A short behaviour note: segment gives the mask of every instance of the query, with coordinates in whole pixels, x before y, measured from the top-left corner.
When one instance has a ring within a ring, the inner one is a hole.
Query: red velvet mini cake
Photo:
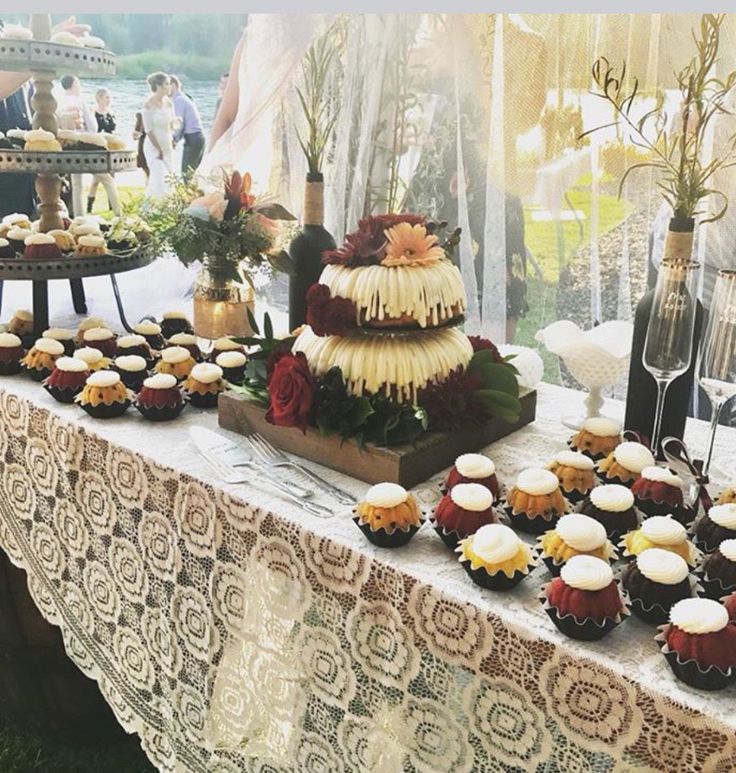
[[[635,497],[637,506],[646,516],[653,516],[670,514],[683,525],[687,525],[694,519],[695,513],[684,505],[683,488],[683,483],[681,479],[667,468],[650,466],[643,469],[639,478],[631,485],[631,490]]]
[[[736,592],[734,592],[725,599],[724,605],[729,615],[729,618],[732,623],[736,623]]]
[[[12,375],[21,372],[21,361],[25,353],[20,337],[12,333],[0,333],[0,375]]]
[[[63,356],[56,360],[54,369],[44,382],[44,388],[58,401],[64,403],[73,403],[75,398],[82,390],[90,373],[87,364],[84,360],[71,357]]]
[[[477,483],[459,483],[454,486],[450,492],[441,499],[434,512],[435,527],[445,543],[453,549],[457,546],[458,540],[474,533],[482,526],[497,522],[498,518],[493,509],[493,496],[489,489]]]
[[[495,504],[500,500],[500,486],[496,474],[494,462],[489,458],[481,454],[475,453],[469,453],[458,456],[445,483],[445,488],[448,492],[456,485],[460,483],[474,483],[484,486],[492,493]]]
[[[145,379],[143,385],[136,398],[136,408],[146,418],[152,421],[164,421],[172,419],[180,414],[185,405],[182,392],[178,385],[176,377],[170,374],[156,374]]]
[[[101,351],[104,356],[114,358],[117,354],[117,349],[116,336],[111,330],[104,328],[90,328],[83,333],[83,339],[84,345],[95,348]]]
[[[185,348],[189,351],[193,358],[199,362],[203,359],[201,351],[197,343],[197,337],[191,333],[183,332],[172,334],[168,339],[168,344],[171,346],[177,346]]]
[[[53,236],[43,233],[35,233],[25,239],[24,244],[23,258],[27,259],[50,260],[62,259],[62,254]]]

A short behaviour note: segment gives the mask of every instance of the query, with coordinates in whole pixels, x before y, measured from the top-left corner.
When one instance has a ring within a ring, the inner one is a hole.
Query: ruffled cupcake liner
[[[736,591],[736,584],[728,586],[723,585],[720,578],[709,578],[702,568],[695,572],[699,583],[702,589],[702,595],[713,600],[720,601],[723,597],[727,597]]]
[[[160,407],[154,406],[143,406],[136,401],[134,403],[135,407],[141,414],[146,419],[153,422],[160,422],[173,420],[179,416],[186,405],[186,401],[182,400],[180,404]]]
[[[73,338],[66,340],[60,341],[64,348],[64,356],[73,357],[76,349],[76,344]]]
[[[45,380],[51,374],[52,370],[50,369],[43,369],[29,368],[23,365],[23,369],[28,376],[33,380],[37,382],[41,382]]]
[[[523,581],[531,572],[535,567],[537,563],[533,555],[532,561],[527,564],[527,571],[516,570],[511,578],[501,570],[492,574],[483,567],[473,568],[470,559],[460,555],[458,559],[468,575],[475,584],[485,589],[493,591],[502,591],[509,590]]]
[[[603,485],[622,485],[630,489],[636,480],[636,479],[625,480],[617,476],[608,476],[603,472],[599,470],[597,465],[594,472]]]
[[[692,540],[698,549],[705,554],[716,551],[723,540],[731,538],[736,538],[736,531],[732,531],[724,527],[719,526],[715,524],[716,535],[712,540],[707,537],[701,537],[697,532],[700,523],[708,514],[702,514],[693,521],[688,530]]]
[[[661,645],[660,650],[666,659],[676,678],[692,687],[709,691],[718,691],[736,682],[736,668],[731,668],[725,672],[715,666],[710,666],[703,670],[696,660],[691,659],[683,662],[678,653],[670,648],[666,640],[666,634],[670,624],[660,625],[660,632],[653,638]]]
[[[115,402],[108,405],[103,403],[96,406],[89,404],[80,404],[80,406],[86,413],[94,418],[103,419],[115,418],[123,415],[131,404],[131,399],[120,402]]]
[[[352,520],[371,543],[377,546],[387,548],[392,548],[405,546],[414,536],[424,524],[426,520],[422,515],[421,524],[409,526],[406,530],[397,528],[393,532],[389,532],[382,528],[374,530],[368,523],[362,522],[359,515],[354,514]]]
[[[647,605],[643,599],[632,596],[630,591],[626,590],[629,600],[632,614],[646,622],[658,625],[668,622],[671,606],[681,599],[674,600],[671,605],[666,607],[656,602]],[[690,588],[690,594],[687,598],[693,598],[701,595],[703,589],[696,574],[691,573],[687,576]],[[617,574],[617,581],[621,582],[621,586],[623,587],[622,577],[623,569]]]
[[[568,491],[563,487],[561,487],[564,496],[567,502],[573,507],[577,506],[584,501],[593,489],[589,489],[587,492],[583,493],[576,489]]]
[[[614,618],[606,617],[601,623],[590,617],[580,621],[574,614],[560,615],[559,610],[551,605],[546,595],[547,583],[541,587],[541,592],[538,598],[542,604],[545,611],[559,631],[570,638],[582,641],[596,641],[602,639],[625,620],[630,615],[628,597],[619,589],[623,605],[622,611]]]
[[[217,407],[219,394],[222,392],[216,393],[207,393],[203,395],[195,392],[187,392],[187,396],[191,404],[196,407],[205,409]]]
[[[5,376],[16,375],[20,373],[24,369],[19,359],[12,361],[4,361],[0,362],[0,376]]]
[[[74,389],[64,389],[44,383],[43,386],[46,391],[56,400],[61,403],[69,404],[74,402],[75,396],[82,391],[82,387]]]
[[[573,451],[584,455],[591,459],[593,462],[597,462],[601,461],[607,457],[609,453],[601,453],[593,454],[589,451],[584,449],[579,448],[573,443],[572,439],[568,439],[567,444],[568,448]]]
[[[637,508],[645,518],[656,516],[663,516],[671,514],[673,518],[684,526],[689,527],[696,518],[697,512],[684,506],[678,507],[653,499],[649,499],[643,500],[636,496],[635,503]]]
[[[139,392],[145,380],[149,375],[147,371],[142,372],[142,373],[126,371],[115,368],[113,368],[120,376],[123,383],[126,387],[134,392]]]
[[[470,533],[464,535],[455,529],[449,530],[437,523],[436,519],[434,515],[433,509],[428,519],[431,526],[450,550],[454,551],[461,540],[470,535]],[[500,508],[492,507],[495,520],[489,523],[505,523],[507,520],[506,514]]]
[[[514,513],[512,507],[505,503],[502,508],[512,527],[524,533],[535,535],[540,535],[554,527],[561,516],[571,512],[571,507],[566,508],[565,512],[559,515],[547,516],[529,516],[525,513]]]

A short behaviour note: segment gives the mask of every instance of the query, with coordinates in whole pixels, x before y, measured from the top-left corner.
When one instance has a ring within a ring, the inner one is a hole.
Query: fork
[[[355,503],[355,498],[340,488],[328,482],[303,465],[293,460],[280,450],[271,444],[268,440],[258,433],[254,433],[245,437],[260,460],[275,467],[289,467],[298,471],[304,475],[323,491],[332,495],[342,504],[351,505]]]

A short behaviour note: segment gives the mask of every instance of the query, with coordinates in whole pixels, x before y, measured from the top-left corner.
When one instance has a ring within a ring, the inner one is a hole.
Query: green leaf
[[[476,391],[473,395],[473,399],[476,404],[486,412],[488,416],[497,416],[511,423],[517,422],[521,411],[521,405],[518,399],[504,392],[491,389],[483,389]]]
[[[260,329],[258,325],[255,317],[251,309],[246,306],[246,311],[248,318],[249,324],[251,328],[256,335],[260,335]]]
[[[267,259],[271,266],[277,271],[288,274],[293,274],[295,271],[295,266],[290,256],[284,249],[276,253],[270,253],[267,255]]]
[[[500,363],[490,362],[485,358],[477,358],[477,354],[483,354],[483,352],[478,352],[471,361],[469,367],[469,371],[482,379],[484,388],[502,391],[517,398],[519,391],[518,382],[515,375],[514,370],[508,365]]]
[[[273,340],[273,328],[272,321],[268,312],[266,312],[264,316],[264,337],[269,340]]]

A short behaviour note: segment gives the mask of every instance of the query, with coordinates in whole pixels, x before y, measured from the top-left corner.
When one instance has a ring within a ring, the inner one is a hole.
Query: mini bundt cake
[[[490,490],[496,504],[500,499],[500,486],[498,481],[494,462],[485,455],[477,453],[468,453],[458,456],[445,482],[445,488],[448,492],[459,483],[476,483],[484,486]]]
[[[605,458],[610,453],[621,443],[621,425],[614,421],[603,417],[595,417],[586,419],[579,431],[569,441],[570,447],[574,450],[585,454],[595,461]]]
[[[650,450],[644,445],[640,443],[627,441],[620,444],[604,459],[598,463],[599,474],[605,483],[617,483],[629,486],[638,480],[643,470],[656,464],[656,460]]]
[[[594,465],[593,461],[587,456],[581,453],[567,450],[558,453],[548,467],[551,472],[555,474],[559,481],[563,494],[573,505],[584,499],[596,484]]]

